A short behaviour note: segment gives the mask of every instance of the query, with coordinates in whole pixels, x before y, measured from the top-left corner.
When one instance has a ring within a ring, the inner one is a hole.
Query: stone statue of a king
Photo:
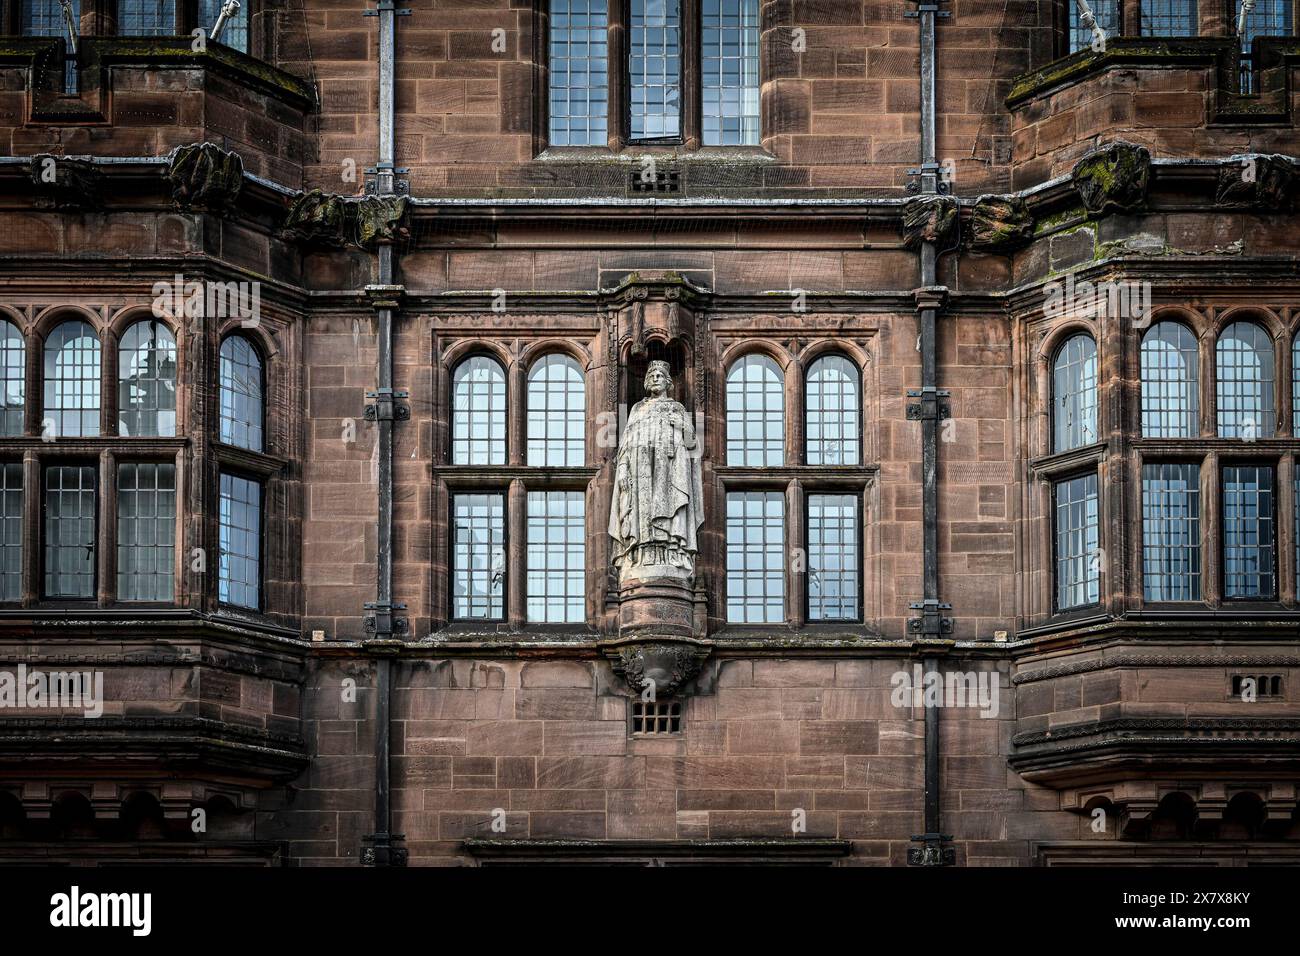
[[[618,447],[609,532],[614,541],[613,558],[621,582],[658,577],[690,578],[694,573],[698,529],[702,523],[702,486],[699,453],[694,425],[684,406],[667,395],[672,383],[669,365],[662,361],[651,361],[643,383],[647,397],[633,406]]]

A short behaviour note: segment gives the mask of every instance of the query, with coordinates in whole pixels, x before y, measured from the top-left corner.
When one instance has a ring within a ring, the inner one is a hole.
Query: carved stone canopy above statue
[[[630,272],[608,295],[608,304],[618,317],[618,337],[621,359],[645,357],[652,342],[670,343],[679,342],[688,346],[695,340],[695,320],[707,307],[711,294],[708,290],[695,284],[678,272],[658,270]]]

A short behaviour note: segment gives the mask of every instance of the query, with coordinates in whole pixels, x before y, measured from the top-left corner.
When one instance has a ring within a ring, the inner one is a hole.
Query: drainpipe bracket
[[[361,864],[365,866],[408,866],[409,852],[404,846],[396,845],[406,839],[404,834],[379,833],[362,836],[363,844],[361,852]]]
[[[366,405],[364,417],[366,421],[374,422],[391,421],[410,421],[410,407],[400,399],[408,398],[408,393],[385,387],[366,392],[366,398],[376,400]]]
[[[913,19],[917,19],[923,13],[932,13],[938,18],[951,18],[951,12],[942,10],[938,2],[917,2],[917,0],[911,0],[918,3],[915,11],[907,11],[903,13],[904,18]]]
[[[928,599],[923,601],[909,603],[909,609],[922,611],[921,616],[908,619],[907,628],[909,634],[938,639],[945,635],[953,633],[954,627],[953,619],[942,615],[942,611],[951,610],[951,604],[943,603],[933,599]]]
[[[945,305],[949,292],[949,288],[943,285],[922,286],[913,290],[913,295],[916,301],[916,307],[919,312],[931,309],[938,311]]]
[[[363,622],[366,630],[380,640],[392,638],[394,634],[406,634],[409,628],[408,619],[394,615],[395,611],[406,609],[406,604],[400,603],[365,602],[364,610],[374,612],[365,618]]]
[[[395,310],[400,308],[405,291],[405,286],[397,284],[368,284],[363,291],[371,307],[376,310],[385,309]]]
[[[911,840],[922,845],[908,848],[908,865],[929,867],[954,866],[956,862],[955,848],[943,844],[952,839],[951,835],[935,833],[912,835]]]
[[[409,8],[397,8],[392,0],[378,0],[377,5],[374,9],[368,9],[363,12],[363,16],[370,17],[378,16],[382,12],[392,11],[396,16],[411,16],[413,11]]]
[[[912,421],[945,421],[952,418],[950,403],[946,400],[950,397],[949,391],[930,387],[926,387],[918,390],[908,390],[907,398],[919,398],[921,402],[909,403],[906,410],[906,419]]]
[[[906,189],[909,194],[916,195],[922,192],[922,185],[926,180],[927,175],[933,177],[935,181],[935,189],[938,195],[951,195],[951,185],[945,178],[945,167],[938,163],[925,163],[918,168],[913,168],[906,171],[907,176],[912,177],[906,185]]]

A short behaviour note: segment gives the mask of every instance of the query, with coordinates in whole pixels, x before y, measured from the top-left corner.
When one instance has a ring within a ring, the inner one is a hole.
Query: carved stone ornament
[[[696,677],[710,650],[708,646],[692,643],[649,642],[618,646],[612,661],[612,667],[634,693],[641,694],[652,687],[655,697],[676,697],[685,685]]]
[[[32,158],[30,169],[30,178],[37,196],[45,205],[60,209],[86,209],[99,207],[102,175],[89,161],[70,159],[49,154],[41,154]]]
[[[171,184],[173,199],[182,208],[223,212],[232,208],[243,185],[244,166],[239,154],[222,149],[214,144],[205,142],[181,146],[172,155],[167,172],[167,178]]]
[[[978,198],[972,212],[970,223],[970,244],[973,249],[996,250],[1006,250],[1020,246],[1032,238],[1035,222],[1026,202],[1018,196],[986,195]]]
[[[1296,174],[1295,166],[1287,157],[1277,154],[1247,154],[1230,157],[1219,166],[1215,200],[1217,205],[1232,207],[1256,207],[1268,210],[1279,210],[1288,207]]]
[[[1150,180],[1151,160],[1149,151],[1144,147],[1120,141],[1115,142],[1086,154],[1075,166],[1072,173],[1073,183],[1087,212],[1094,217],[1110,212],[1133,212],[1145,204]]]
[[[395,196],[352,198],[311,190],[298,196],[288,211],[281,233],[288,240],[303,244],[340,248],[351,246],[370,249],[383,242],[400,242],[410,237],[406,222],[409,203],[408,198]]]
[[[954,231],[957,227],[959,207],[956,199],[949,196],[925,195],[909,199],[904,206],[902,227],[904,244],[908,249],[916,249],[924,242],[934,243],[943,248],[952,244]]]

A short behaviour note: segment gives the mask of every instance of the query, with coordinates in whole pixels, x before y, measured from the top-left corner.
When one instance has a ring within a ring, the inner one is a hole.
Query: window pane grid
[[[550,15],[549,67],[550,75],[550,144],[558,146],[599,146],[607,143],[608,88],[608,15],[607,0],[552,0]]]
[[[527,465],[548,467],[581,466],[585,463],[585,388],[582,370],[571,357],[553,354],[545,356],[534,365],[529,376],[527,410]]]
[[[1088,335],[1078,335],[1069,339],[1058,352],[1054,363],[1053,384],[1053,452],[1059,452],[1090,444],[1098,440],[1097,421],[1097,360],[1095,343]]]
[[[225,443],[257,452],[263,451],[263,370],[261,358],[252,344],[241,336],[231,336],[223,341],[220,351],[220,439]]]
[[[45,472],[44,595],[53,598],[90,599],[95,598],[96,482],[95,468],[91,466],[51,466]]]
[[[123,337],[119,352],[119,435],[126,436],[171,437],[176,435],[176,342],[169,328],[156,320],[147,320],[132,325]]]
[[[860,438],[861,428],[859,418],[860,394],[857,367],[843,356],[826,356],[815,361],[809,370],[806,391],[806,455],[808,465],[858,465],[860,460]]]
[[[1218,436],[1248,440],[1273,437],[1274,432],[1274,368],[1272,343],[1265,331],[1254,323],[1240,322],[1229,326],[1220,334],[1216,348]]]
[[[23,435],[25,428],[24,415],[25,393],[25,343],[21,333],[11,322],[0,322],[0,410],[0,435],[9,437]]]
[[[757,145],[760,137],[759,90],[759,0],[703,0],[701,13],[702,23],[702,133],[704,145]]]
[[[585,621],[585,501],[583,492],[528,492],[527,497],[527,619],[532,622],[559,623],[580,623]]]
[[[23,466],[19,463],[7,463],[0,466],[0,601],[18,601],[21,595],[23,541]]]
[[[858,499],[855,495],[810,494],[808,498],[808,611],[810,620],[843,621],[857,620],[859,616],[859,585],[860,581]]]
[[[67,45],[68,32],[59,0],[22,0],[21,27],[23,36],[37,36],[60,37],[65,40],[65,54],[68,58],[64,70],[64,92],[77,92],[77,74],[76,61]],[[75,23],[80,24],[80,0],[72,0],[72,12]]]
[[[504,373],[497,362],[485,356],[474,356],[457,365],[453,378],[452,464],[465,465],[504,465],[506,461],[506,385]]]
[[[172,0],[118,0],[118,35],[154,36],[170,36],[175,34],[174,15],[174,5]]]
[[[223,472],[220,476],[219,538],[220,549],[219,600],[225,603],[257,610],[260,603],[261,485],[257,482]]]
[[[680,136],[681,68],[681,31],[680,0],[631,0],[629,41],[630,111],[632,139],[668,138]]]
[[[120,464],[118,471],[118,542],[117,595],[122,601],[171,601],[173,597],[176,513],[175,468],[174,464]]]
[[[1058,611],[1097,603],[1100,598],[1100,562],[1097,478],[1094,474],[1056,483],[1054,496],[1055,514],[1055,553]]]
[[[1142,467],[1143,573],[1145,600],[1153,602],[1197,601],[1201,598],[1200,506],[1199,466],[1192,464],[1149,464]]]
[[[1293,32],[1293,19],[1292,0],[1258,0],[1246,17],[1245,31],[1241,34],[1240,87],[1242,93],[1255,92],[1252,49],[1254,39],[1262,36],[1290,36]],[[1240,16],[1241,1],[1233,4],[1232,29]]]
[[[727,465],[768,467],[782,465],[784,461],[784,387],[781,373],[772,359],[763,355],[748,355],[736,360],[727,374]]]
[[[727,494],[727,621],[734,623],[782,623],[785,618],[784,585],[784,494],[777,492],[740,492]]]
[[[248,52],[248,19],[251,2],[245,0],[237,14],[226,21],[219,39],[220,43],[242,52]],[[199,0],[199,25],[209,34],[218,17],[224,0]]]
[[[1275,514],[1273,498],[1273,468],[1266,466],[1234,466],[1223,469],[1223,524],[1224,592],[1227,598],[1273,599],[1275,595]]]
[[[1195,0],[1140,0],[1140,24],[1141,36],[1194,36],[1198,34],[1198,14]]]
[[[1119,33],[1118,0],[1091,0],[1090,5],[1096,19],[1097,26],[1101,28],[1107,38],[1112,37]],[[1069,14],[1069,52],[1073,53],[1082,50],[1090,49],[1093,42],[1092,32],[1082,25],[1079,19],[1078,5],[1072,1],[1068,4]]]
[[[44,431],[52,432],[54,437],[84,437],[100,435],[100,342],[93,328],[85,322],[71,321],[59,325],[50,335],[45,344],[44,361]]]
[[[1292,435],[1300,435],[1300,335],[1296,336],[1292,348],[1292,392],[1293,414]]]
[[[1161,322],[1154,326],[1143,339],[1141,353],[1142,435],[1148,438],[1189,438],[1199,436],[1199,353],[1196,339],[1189,329],[1179,323]]]
[[[504,616],[504,497],[499,494],[459,494],[453,496],[452,581],[453,618],[460,619],[501,620]]]

